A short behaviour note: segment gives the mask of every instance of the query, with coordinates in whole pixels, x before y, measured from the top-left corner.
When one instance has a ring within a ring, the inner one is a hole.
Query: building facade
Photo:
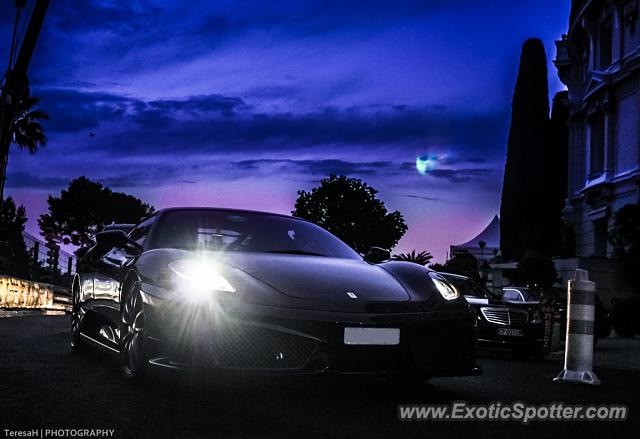
[[[611,257],[612,250],[607,237],[615,212],[626,204],[639,202],[640,164],[640,43],[639,0],[572,0],[569,30],[562,40],[556,42],[557,54],[555,62],[560,79],[568,87],[569,129],[569,167],[568,195],[564,216],[567,223],[573,226],[577,257]]]

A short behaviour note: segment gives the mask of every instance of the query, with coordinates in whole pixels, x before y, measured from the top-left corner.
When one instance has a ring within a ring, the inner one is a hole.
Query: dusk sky
[[[465,242],[482,230],[498,211],[512,96],[521,44],[528,37],[541,37],[547,49],[551,94],[561,89],[552,61],[555,55],[554,41],[567,29],[570,0],[427,1],[308,1],[52,0],[30,71],[32,94],[43,98],[41,107],[52,116],[47,125],[49,144],[35,157],[13,148],[9,159],[7,195],[27,207],[29,233],[38,234],[37,217],[46,211],[48,194],[58,194],[73,178],[84,175],[116,190],[134,194],[157,208],[182,205],[224,206],[290,213],[299,189],[310,189],[331,172],[360,178],[376,188],[389,209],[402,211],[410,228],[395,251],[427,250],[442,262],[450,245]],[[0,9],[0,62],[7,64],[14,1],[3,0]],[[416,156],[439,157],[435,168],[423,176],[416,168]]]

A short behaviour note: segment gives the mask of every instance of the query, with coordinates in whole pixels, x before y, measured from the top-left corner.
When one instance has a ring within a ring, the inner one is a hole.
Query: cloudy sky
[[[32,94],[43,97],[42,106],[50,115],[47,147],[35,157],[14,149],[10,156],[7,194],[28,207],[28,230],[37,235],[36,217],[46,210],[46,196],[57,193],[72,179],[83,174],[114,189],[131,193],[159,208],[178,205],[205,205],[247,208],[289,213],[300,189],[310,189],[331,172],[361,178],[376,188],[389,209],[402,211],[410,228],[396,250],[426,249],[443,261],[450,244],[465,242],[481,230],[498,211],[511,99],[521,43],[528,37],[540,37],[547,47],[551,93],[561,89],[553,68],[554,42],[567,28],[570,0],[497,0],[491,3],[462,0],[303,1],[53,0],[30,70]],[[0,62],[6,62],[13,14],[12,0],[0,4]],[[416,156],[436,157],[430,172],[423,174],[416,169]]]

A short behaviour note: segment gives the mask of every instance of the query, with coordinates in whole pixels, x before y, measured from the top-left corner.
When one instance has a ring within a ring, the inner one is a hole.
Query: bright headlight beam
[[[459,298],[459,293],[455,287],[441,276],[436,273],[432,272],[429,275],[434,284],[444,299],[449,300],[453,300]]]
[[[193,259],[184,259],[174,261],[168,264],[169,269],[173,272],[176,278],[178,288],[190,290],[196,294],[200,294],[213,291],[234,292],[236,291],[227,280],[219,273],[219,269],[213,261]]]

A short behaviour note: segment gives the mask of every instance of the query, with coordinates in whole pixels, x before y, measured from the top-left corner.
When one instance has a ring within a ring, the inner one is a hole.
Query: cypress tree
[[[549,129],[549,149],[547,153],[549,158],[550,176],[545,181],[547,185],[545,197],[550,200],[547,210],[548,218],[549,239],[552,244],[550,248],[554,255],[565,253],[568,249],[562,249],[563,237],[563,228],[562,211],[564,207],[568,189],[568,172],[569,138],[568,119],[569,115],[568,104],[568,91],[561,91],[554,96]]]
[[[549,192],[546,180],[551,172],[550,165],[554,158],[549,155],[548,133],[549,125],[549,109],[546,54],[543,43],[538,39],[529,39],[523,44],[518,75],[512,103],[511,125],[509,135],[501,204],[501,250],[505,260],[520,260],[528,249],[544,252],[548,250],[545,246],[548,241],[545,231],[548,222],[546,210],[550,208],[550,202],[547,198]]]

